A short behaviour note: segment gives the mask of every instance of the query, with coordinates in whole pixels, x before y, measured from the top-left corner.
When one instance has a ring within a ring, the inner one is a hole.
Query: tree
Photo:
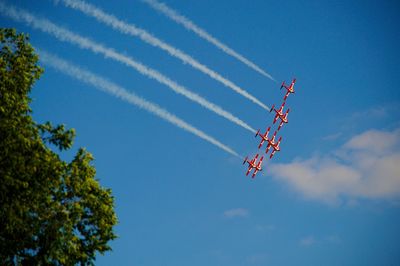
[[[113,228],[117,221],[114,209],[114,200],[109,189],[102,188],[95,178],[96,171],[91,163],[93,159],[92,155],[81,147],[71,162],[62,161],[58,154],[49,148],[53,146],[61,152],[72,147],[75,131],[62,125],[54,126],[50,123],[38,124],[31,117],[32,111],[28,105],[31,101],[29,94],[35,82],[44,71],[37,65],[38,59],[26,35],[17,33],[12,29],[0,29],[0,202],[0,265],[7,265],[76,265],[92,265],[98,252],[103,253],[111,249],[107,242],[116,238]]]

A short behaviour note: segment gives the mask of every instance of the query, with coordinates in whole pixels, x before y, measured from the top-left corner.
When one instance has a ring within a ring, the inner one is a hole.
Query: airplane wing
[[[274,155],[275,153],[275,150],[273,150],[270,156],[270,158],[271,160]]]
[[[275,124],[279,116],[277,113],[273,121],[273,124]]]
[[[278,129],[279,131],[282,126],[283,124],[283,121],[281,121],[278,127]]]
[[[252,177],[253,178],[254,178],[258,171],[257,169],[253,172]]]
[[[248,163],[248,156],[246,156],[243,162],[244,165],[247,161]]]
[[[286,87],[285,82],[284,80],[281,85],[280,89],[285,88],[287,89],[287,85]]]
[[[264,140],[263,138],[260,142],[259,147],[258,145],[258,149],[260,149],[264,142]]]
[[[250,165],[247,171],[246,175],[247,177],[250,172],[252,168]]]
[[[266,153],[267,155],[270,149],[271,145],[271,144],[268,144],[266,149]]]
[[[274,143],[276,137],[277,131],[275,131],[270,141],[270,143]]]
[[[269,111],[271,113],[273,111],[274,111],[275,104],[273,104]]]
[[[268,139],[268,135],[270,131],[271,127],[268,127],[267,131],[265,133],[263,138],[265,139],[263,140]]]

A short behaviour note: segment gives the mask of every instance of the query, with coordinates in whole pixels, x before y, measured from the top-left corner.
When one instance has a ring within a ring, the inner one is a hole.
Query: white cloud
[[[247,217],[249,214],[248,210],[243,208],[235,208],[237,209],[232,209],[224,211],[223,215],[228,218],[243,217]]]
[[[276,164],[270,166],[270,171],[276,178],[285,182],[306,197],[331,203],[336,201],[341,197],[347,197],[351,199],[358,198],[366,198],[381,199],[394,198],[400,196],[400,128],[390,132],[377,130],[370,130],[353,137],[339,149],[331,152],[330,154],[323,156],[314,156],[308,159],[300,159],[287,164]]]
[[[374,152],[379,153],[384,153],[391,149],[391,147],[396,147],[396,144],[398,144],[400,137],[400,128],[392,132],[387,132],[375,130],[370,130],[354,137],[347,142],[344,147],[350,150],[362,150]]]

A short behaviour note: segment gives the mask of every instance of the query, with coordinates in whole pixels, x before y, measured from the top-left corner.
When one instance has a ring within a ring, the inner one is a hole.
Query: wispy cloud
[[[343,241],[341,239],[338,235],[334,234],[331,234],[333,235],[328,235],[324,237],[316,237],[312,235],[309,235],[304,237],[299,240],[299,245],[306,247],[312,246],[317,244],[320,245],[327,245],[325,244],[335,245],[339,244]]]
[[[220,49],[227,54],[235,58],[254,70],[266,77],[274,81],[276,80],[268,73],[255,64],[245,57],[223,43],[203,29],[187,18],[176,11],[169,7],[165,4],[154,0],[141,0],[154,9],[158,11],[177,23],[183,26],[187,29],[193,32],[198,36],[204,39],[215,46]]]
[[[356,130],[362,126],[369,126],[373,123],[376,123],[378,121],[384,121],[391,124],[395,123],[394,124],[398,125],[400,121],[395,121],[396,116],[400,111],[400,102],[393,102],[391,103],[387,103],[372,107],[364,110],[351,113],[346,116],[341,120],[341,124],[340,129],[341,132],[346,131],[346,132]]]
[[[381,106],[370,108],[370,109],[358,112],[356,112],[352,114],[348,117],[348,120],[352,122],[361,119],[366,119],[364,118],[370,119],[375,118],[373,119],[380,118],[387,116],[389,112],[394,106],[389,105],[391,106],[383,105],[385,106]]]
[[[279,180],[283,181],[300,193],[305,197],[330,203],[336,203],[341,196],[349,198],[385,199],[396,198],[400,196],[400,128],[392,131],[373,130],[369,130],[353,137],[340,148],[324,156],[314,156],[308,159],[298,159],[286,164],[276,164],[270,166],[271,173]]]
[[[321,139],[328,141],[332,141],[338,139],[341,135],[342,137],[342,132],[338,132],[338,133],[331,134],[324,137]]]
[[[391,132],[387,132],[378,130],[370,130],[356,136],[350,139],[343,147],[348,150],[355,151],[359,150],[368,152],[368,151],[379,154],[386,153],[393,148],[395,148],[399,141],[400,133],[400,129]]]
[[[267,253],[259,253],[251,255],[246,258],[246,262],[250,264],[263,264],[267,261],[268,255]]]
[[[143,41],[155,47],[157,47],[167,52],[172,56],[181,60],[185,63],[200,71],[215,80],[263,108],[269,111],[269,107],[264,104],[255,97],[226,78],[195,59],[191,56],[156,37],[143,29],[140,28],[131,23],[130,24],[126,23],[114,16],[105,12],[99,8],[84,1],[78,0],[56,0],[56,3],[60,1],[66,6],[80,11],[89,16],[93,17],[104,24],[108,25],[122,33],[137,37]]]
[[[164,85],[176,93],[182,95],[205,108],[254,133],[256,131],[246,123],[221,107],[211,102],[199,95],[191,91],[155,70],[148,67],[130,57],[124,55],[110,48],[106,47],[87,38],[74,33],[53,23],[46,19],[39,18],[24,10],[16,8],[10,5],[6,5],[2,2],[0,2],[0,12],[5,15],[17,21],[23,22],[35,28],[52,35],[61,41],[65,41],[77,45],[83,49],[87,49],[97,54],[101,54],[106,58],[110,58],[127,66],[134,69],[143,75],[153,79]]]
[[[342,241],[340,237],[338,235],[334,234],[335,235],[330,235],[325,238],[325,239],[328,243],[335,244],[340,244]]]
[[[102,77],[96,75],[90,72],[72,64],[56,56],[50,54],[44,51],[39,51],[41,63],[42,62],[75,79],[91,85],[100,90],[110,94],[127,102],[135,106],[145,110],[162,119],[184,130],[189,132],[202,139],[210,143],[228,153],[235,156],[239,155],[232,149],[200,130],[171,113],[155,104],[140,97],[113,83]]]
[[[265,224],[267,225],[256,225],[255,229],[258,231],[262,232],[266,232],[275,230],[276,227],[274,225],[270,224]]]
[[[241,208],[234,208],[236,209],[232,209],[224,211],[223,216],[227,218],[243,217],[247,217],[249,215],[249,211],[247,209]]]
[[[315,244],[316,242],[315,238],[312,236],[308,236],[303,238],[299,241],[299,242],[301,246],[310,246]]]

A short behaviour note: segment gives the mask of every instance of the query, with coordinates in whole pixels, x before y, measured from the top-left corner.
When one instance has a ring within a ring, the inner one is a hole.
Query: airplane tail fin
[[[283,81],[280,88],[281,90],[285,85],[285,81]]]
[[[248,158],[248,156],[246,156],[243,162],[243,164],[245,164]]]
[[[260,130],[261,129],[259,129],[255,135],[256,138],[259,134]]]
[[[270,111],[271,113],[274,109],[275,105],[274,103],[270,109]]]

